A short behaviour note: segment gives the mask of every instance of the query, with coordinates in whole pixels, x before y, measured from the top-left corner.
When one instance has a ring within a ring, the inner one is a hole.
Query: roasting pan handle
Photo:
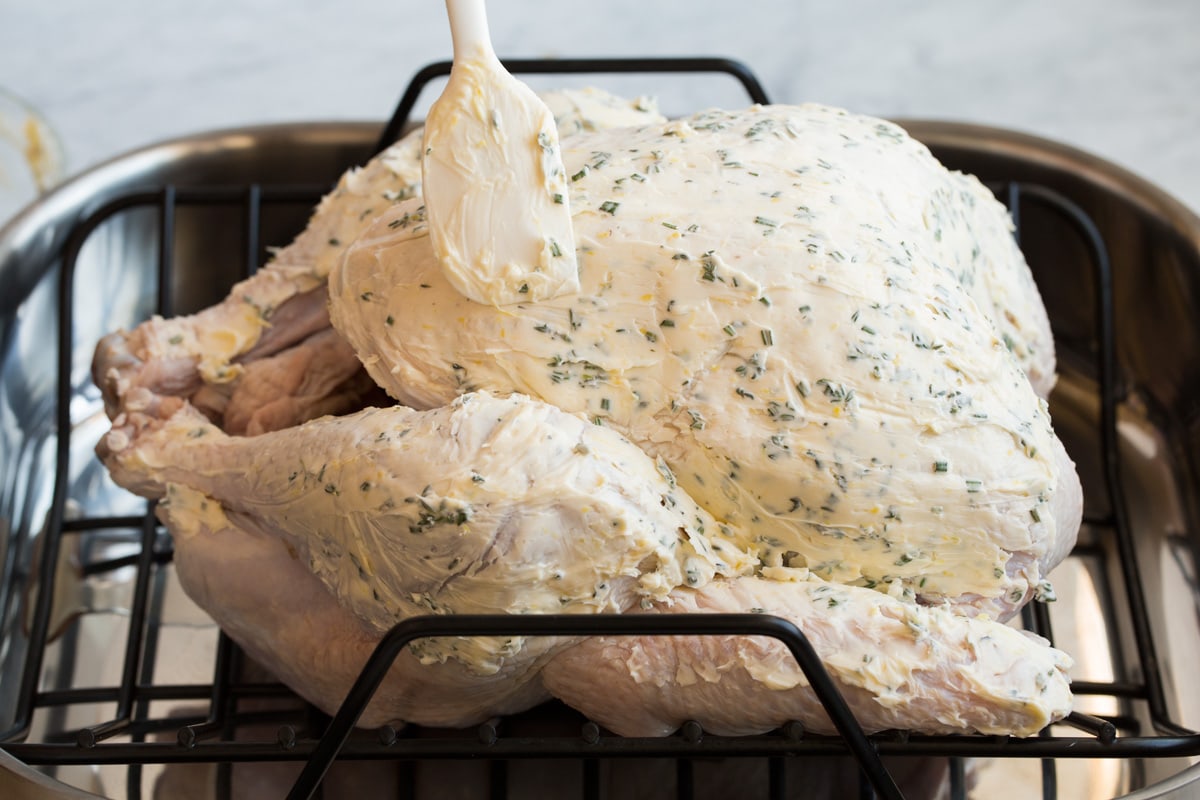
[[[743,87],[752,102],[765,105],[769,103],[767,95],[757,77],[749,67],[738,60],[720,57],[643,57],[639,58],[511,59],[504,59],[502,63],[508,71],[514,74],[678,73],[722,73],[735,77]],[[422,91],[432,80],[449,74],[453,62],[447,60],[431,63],[420,70],[414,75],[380,137],[373,153],[382,152],[401,136]]]

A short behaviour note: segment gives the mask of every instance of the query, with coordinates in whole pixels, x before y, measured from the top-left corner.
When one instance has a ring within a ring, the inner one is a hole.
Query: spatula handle
[[[457,62],[472,58],[487,57],[496,58],[491,44],[486,14],[485,0],[446,0],[446,4],[452,36],[454,57]]]

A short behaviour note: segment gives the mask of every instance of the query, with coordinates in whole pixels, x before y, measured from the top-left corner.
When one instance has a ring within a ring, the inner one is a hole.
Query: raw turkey
[[[1078,481],[1039,396],[1053,386],[1054,352],[1045,315],[1002,208],[974,179],[948,172],[894,125],[818,106],[757,108],[666,123],[646,108],[598,95],[568,94],[560,118],[583,289],[578,295],[515,307],[472,303],[450,290],[428,248],[413,136],[341,181],[296,242],[220,304],[192,317],[153,321],[101,341],[93,368],[114,426],[98,450],[119,484],[162,502],[184,588],[250,653],[313,703],[332,714],[376,641],[397,620],[423,613],[694,613],[769,610],[812,630],[813,641],[865,728],[1031,734],[1070,710],[1066,655],[999,623],[1048,586],[1044,577],[1072,546],[1082,506]],[[791,717],[827,729],[806,682],[778,648],[753,639],[533,641],[513,639],[432,640],[402,655],[363,720],[466,724],[558,696],[623,733],[661,735],[689,717],[730,733],[766,730]],[[370,409],[381,388],[403,404]],[[605,707],[615,695],[641,704],[623,711]]]

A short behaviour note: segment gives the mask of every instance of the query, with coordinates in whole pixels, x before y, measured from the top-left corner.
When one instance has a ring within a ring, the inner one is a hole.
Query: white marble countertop
[[[490,10],[493,37],[501,57],[629,55],[726,55],[750,64],[775,102],[820,101],[882,116],[970,121],[1030,132],[1081,147],[1155,182],[1193,209],[1200,209],[1200,4],[1192,0],[940,0],[918,3],[889,0],[752,0],[748,2],[637,0],[535,2],[531,0],[493,0]],[[347,1],[321,4],[265,0],[144,3],[140,0],[58,0],[52,3],[0,0],[0,85],[42,111],[65,145],[67,173],[74,173],[135,147],[192,132],[266,122],[329,119],[386,119],[411,75],[428,62],[450,57],[450,43],[442,4],[436,0]],[[668,113],[744,102],[732,81],[649,84]],[[599,79],[592,81],[625,92],[641,88]]]

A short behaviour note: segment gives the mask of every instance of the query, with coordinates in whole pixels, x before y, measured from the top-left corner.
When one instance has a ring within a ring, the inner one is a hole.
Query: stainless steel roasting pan
[[[232,796],[239,767],[265,763],[295,773],[315,751],[330,720],[292,701],[286,689],[248,671],[235,649],[180,592],[171,568],[169,537],[148,520],[145,503],[113,487],[91,451],[107,425],[87,368],[99,336],[159,312],[182,313],[205,307],[301,228],[314,202],[344,169],[370,157],[380,124],[312,122],[204,133],[145,148],[88,171],[33,204],[0,232],[0,797],[175,796],[170,787],[189,786],[189,797]],[[949,166],[977,174],[1008,203],[1053,322],[1062,374],[1051,404],[1055,425],[1079,467],[1087,501],[1079,548],[1055,575],[1059,598],[1023,619],[1075,655],[1079,713],[1035,740],[890,734],[870,738],[892,765],[923,757],[948,764],[950,796],[995,797],[1199,797],[1200,722],[1200,594],[1197,590],[1200,389],[1200,219],[1161,191],[1118,167],[1071,148],[1021,133],[963,124],[901,120]],[[764,767],[743,785],[744,796],[784,797],[803,789],[803,764],[847,752],[842,745],[791,729],[745,740],[722,739],[691,728],[665,741],[622,741],[553,705],[524,720],[499,720],[475,732],[355,733],[340,750],[334,767],[392,768],[412,797],[438,773],[466,785],[487,764],[471,796],[520,797],[524,769],[552,775],[565,796],[617,796],[619,763],[665,763],[670,797],[707,797],[707,766],[751,761]]]

